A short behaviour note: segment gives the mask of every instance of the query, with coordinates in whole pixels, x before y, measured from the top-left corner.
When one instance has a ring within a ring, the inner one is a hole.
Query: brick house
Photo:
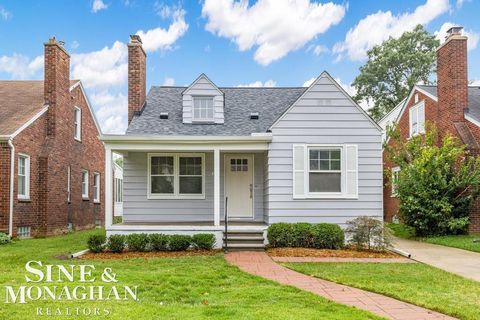
[[[90,228],[103,223],[104,217],[104,193],[101,181],[104,176],[104,146],[98,138],[101,132],[80,80],[70,80],[70,56],[61,43],[52,38],[44,45],[45,66],[44,81],[0,81],[0,232],[4,232],[16,237],[44,236],[63,233],[70,229],[81,229]]]
[[[440,135],[448,132],[457,136],[467,145],[469,154],[478,154],[480,150],[480,86],[468,86],[467,63],[467,37],[461,35],[462,28],[454,27],[448,31],[446,40],[437,50],[437,85],[417,85],[411,90],[410,95],[378,123],[384,130],[390,123],[397,123],[403,140],[412,136],[423,133],[425,129],[425,121],[429,121],[437,126]],[[386,221],[391,221],[398,211],[399,203],[389,182],[390,177],[384,176],[384,217]],[[472,208],[470,214],[470,231],[480,231],[480,200]],[[385,161],[384,166],[389,175],[393,177],[400,169]]]

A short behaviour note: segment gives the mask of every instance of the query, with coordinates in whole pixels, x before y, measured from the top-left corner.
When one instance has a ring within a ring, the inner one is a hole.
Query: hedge
[[[338,225],[325,223],[316,224],[304,223],[274,223],[268,229],[267,236],[271,247],[299,247],[325,249],[340,249],[344,247],[345,238],[343,230]]]

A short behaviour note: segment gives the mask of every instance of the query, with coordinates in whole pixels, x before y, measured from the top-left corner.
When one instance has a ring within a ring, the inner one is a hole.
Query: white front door
[[[253,160],[254,158],[252,154],[227,154],[225,157],[225,195],[228,199],[228,218],[253,218]]]

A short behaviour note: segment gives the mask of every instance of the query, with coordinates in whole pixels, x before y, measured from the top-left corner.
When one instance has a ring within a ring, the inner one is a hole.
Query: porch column
[[[112,226],[113,218],[113,193],[112,160],[112,152],[110,146],[106,146],[105,149],[105,207],[105,227],[108,228]]]
[[[214,152],[214,226],[220,226],[220,149],[215,147]]]

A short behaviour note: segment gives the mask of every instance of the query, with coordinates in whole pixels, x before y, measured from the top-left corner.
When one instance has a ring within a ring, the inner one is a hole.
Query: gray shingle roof
[[[480,121],[480,86],[469,86],[468,89],[468,103],[469,115],[476,119],[476,120]],[[424,90],[430,94],[434,96],[437,96],[437,86],[425,85],[418,85],[418,87]]]
[[[235,88],[229,87],[219,88],[224,94],[225,105],[224,110],[225,124],[184,124],[182,120],[182,93],[187,87],[172,87],[154,86],[149,91],[145,108],[141,114],[133,118],[127,130],[126,135],[147,135],[151,134],[162,135],[202,135],[233,136],[250,135],[251,133],[266,132],[271,125],[298,99],[307,88],[302,87],[298,88]],[[259,112],[259,120],[250,120],[250,112]],[[160,112],[169,112],[168,120],[160,118]]]

